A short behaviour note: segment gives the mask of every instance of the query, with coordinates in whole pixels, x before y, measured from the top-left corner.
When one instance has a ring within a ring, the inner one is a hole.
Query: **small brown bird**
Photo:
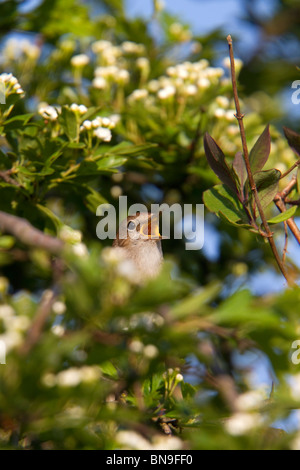
[[[163,257],[161,243],[162,236],[159,233],[159,228],[158,215],[145,212],[138,212],[133,216],[129,216],[121,222],[116,238],[113,243],[113,247],[117,247],[122,250],[121,255],[132,262],[140,281],[143,281],[157,276],[161,268]]]

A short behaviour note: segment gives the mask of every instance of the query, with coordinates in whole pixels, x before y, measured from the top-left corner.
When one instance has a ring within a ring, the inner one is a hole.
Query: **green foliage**
[[[37,42],[11,39],[3,43],[1,61],[7,103],[0,105],[0,340],[6,344],[6,364],[0,364],[0,448],[5,449],[281,449],[296,448],[298,432],[275,431],[274,423],[289,417],[292,409],[299,408],[299,366],[290,360],[299,330],[299,287],[284,290],[280,293],[254,296],[246,282],[273,266],[267,246],[257,243],[260,221],[252,196],[241,148],[228,71],[208,62],[207,57],[214,58],[214,43],[217,33],[199,40],[188,28],[156,5],[152,21],[160,31],[160,42],[151,35],[148,21],[126,18],[122,0],[98,2],[102,12],[93,16],[86,2],[72,1],[43,2],[28,12],[18,11],[18,2],[4,2],[1,22],[8,28],[32,33]],[[100,204],[112,203],[117,209],[119,195],[128,195],[128,203],[143,202],[148,208],[154,202],[204,204],[217,218],[206,212],[206,221],[221,238],[218,261],[211,261],[204,250],[185,251],[184,240],[163,240],[165,263],[159,277],[141,285],[111,248],[112,241],[96,239],[97,208]],[[283,234],[283,222],[297,214],[295,205],[278,215],[272,203],[275,193],[283,189],[281,176],[296,161],[292,149],[298,152],[298,134],[285,128],[286,137],[250,107],[253,95],[247,95],[249,112],[245,118],[252,168],[260,199],[279,236]],[[252,378],[256,368],[250,365],[254,358],[267,363],[272,377],[258,388]],[[13,231],[3,227],[3,212],[17,217]],[[54,256],[50,246],[54,239],[63,241],[63,248]],[[38,237],[50,234],[48,249],[42,248]],[[299,185],[288,196],[299,198]],[[289,260],[296,279],[300,270]],[[27,234],[35,234],[28,244]]]

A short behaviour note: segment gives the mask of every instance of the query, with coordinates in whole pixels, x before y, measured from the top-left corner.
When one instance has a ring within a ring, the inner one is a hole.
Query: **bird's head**
[[[119,228],[114,245],[125,247],[130,246],[134,246],[146,243],[150,241],[155,242],[159,242],[162,238],[159,232],[159,222],[158,215],[156,214],[145,212],[137,212],[137,214],[132,216],[128,216],[127,219],[123,220],[120,225]]]

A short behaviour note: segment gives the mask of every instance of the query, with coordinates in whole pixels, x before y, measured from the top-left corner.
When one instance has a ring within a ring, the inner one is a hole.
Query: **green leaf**
[[[27,113],[29,114],[18,115],[11,118],[5,121],[4,126],[6,130],[18,129],[21,127],[20,123],[24,124],[23,125],[27,124],[29,120],[33,117],[34,114],[32,113]]]
[[[284,126],[283,128],[285,136],[287,140],[290,147],[294,150],[296,154],[300,156],[300,134],[299,134],[292,130]]]
[[[49,219],[50,219],[56,230],[58,232],[60,228],[64,225],[62,221],[48,208],[40,204],[36,204],[36,206],[41,213]]]
[[[229,168],[225,160],[225,155],[221,149],[210,135],[206,131],[204,138],[204,147],[207,160],[211,168],[221,181],[229,187],[234,193],[238,193],[234,177]]]
[[[101,107],[90,107],[86,113],[82,116],[80,121],[81,123],[85,121],[85,120],[89,120],[97,115],[101,109]]]
[[[2,235],[4,236],[0,236],[0,249],[3,249],[7,250],[11,248],[15,243],[15,238],[9,235]]]
[[[113,168],[122,166],[127,160],[127,158],[116,156],[107,156],[97,160],[97,167],[99,170],[103,170]]]
[[[80,187],[84,188],[84,189],[86,193],[84,197],[84,202],[86,206],[91,212],[95,213],[99,205],[107,203],[107,201],[102,195],[92,188],[88,186],[83,185]]]
[[[247,178],[247,172],[245,163],[242,152],[240,152],[240,151],[236,153],[232,166],[236,173],[240,182],[242,187],[243,187],[245,182]]]
[[[250,164],[252,172],[256,173],[262,169],[267,161],[270,153],[271,144],[269,128],[269,125],[268,125],[258,139],[251,150],[249,156]]]
[[[107,151],[105,151],[105,154],[113,154],[123,156],[130,156],[142,153],[149,150],[154,148],[158,145],[154,143],[147,143],[138,145],[134,145],[128,142],[123,142],[111,148]]]
[[[236,196],[224,185],[217,185],[212,188],[205,191],[203,195],[203,199],[204,203],[209,210],[215,213],[220,217],[220,213],[224,214],[229,221],[235,223],[239,221],[246,222],[248,221],[244,212],[242,205]]]
[[[76,116],[74,112],[67,107],[63,105],[61,112],[58,119],[67,136],[70,140],[70,141],[74,141],[77,139],[78,135],[78,125]]]
[[[298,207],[296,206],[294,206],[290,208],[274,217],[269,220],[268,221],[269,224],[276,224],[284,221],[294,216],[296,212]]]
[[[254,175],[255,184],[256,184],[259,195],[260,202],[264,210],[271,202],[272,202],[278,190],[279,181],[281,176],[281,171],[274,169],[259,172]]]
[[[251,229],[251,231],[256,232],[258,232],[249,224],[241,223],[234,222],[231,220],[224,214],[220,211],[218,215],[219,215],[220,219],[221,219],[225,222],[236,227],[240,228]]]

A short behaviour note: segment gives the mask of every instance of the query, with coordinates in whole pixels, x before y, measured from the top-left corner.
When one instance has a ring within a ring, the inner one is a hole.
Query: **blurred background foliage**
[[[233,449],[300,448],[298,405],[300,388],[299,367],[290,360],[300,331],[298,310],[300,289],[285,289],[267,244],[249,232],[226,224],[206,210],[204,249],[186,251],[185,240],[170,239],[162,243],[166,261],[159,278],[141,286],[125,270],[110,248],[111,241],[96,238],[97,206],[108,201],[117,208],[119,195],[128,195],[128,205],[140,201],[150,208],[151,203],[201,204],[203,192],[219,182],[204,158],[203,134],[209,131],[230,160],[241,147],[226,56],[219,44],[226,44],[224,31],[216,30],[206,35],[196,34],[155,0],[151,18],[129,18],[122,0],[106,1],[46,0],[37,2],[1,1],[1,47],[0,64],[7,102],[0,105],[0,210],[25,219],[38,229],[65,242],[66,248],[58,257],[36,246],[30,247],[5,232],[0,235],[0,339],[6,343],[6,364],[0,365],[0,448],[51,449]],[[284,172],[297,161],[282,134],[281,123],[289,123],[296,131],[299,127],[284,110],[279,97],[297,76],[295,56],[289,52],[299,47],[299,7],[296,1],[278,1],[272,15],[262,21],[255,7],[257,2],[243,1],[245,23],[251,24],[260,38],[253,53],[244,58],[237,37],[238,69],[248,143],[251,148],[269,121],[273,148],[268,166]],[[290,241],[289,268],[299,275],[298,249]],[[276,226],[276,239],[282,250],[284,239],[283,227]],[[190,213],[183,222],[192,229],[199,221]],[[270,207],[270,215],[276,215],[276,209]]]

